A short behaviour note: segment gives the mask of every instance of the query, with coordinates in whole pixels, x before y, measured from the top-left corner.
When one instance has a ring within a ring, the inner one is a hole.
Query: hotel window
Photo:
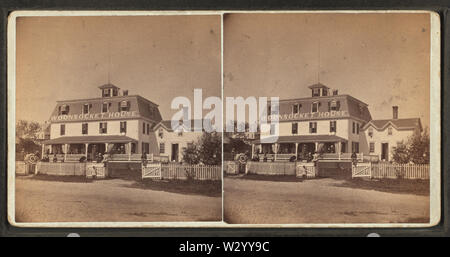
[[[392,135],[393,134],[392,127],[389,127],[388,130],[388,135]]]
[[[318,88],[313,88],[312,91],[312,95],[313,97],[320,96],[320,89]]]
[[[129,111],[130,107],[130,102],[128,101],[122,101],[120,102],[119,103],[119,111]]]
[[[160,154],[164,154],[165,152],[165,143],[160,143]]]
[[[88,134],[88,123],[82,123],[82,134],[84,135]]]
[[[309,132],[312,133],[317,133],[317,122],[310,122],[309,125]]]
[[[105,122],[100,122],[99,125],[99,133],[102,134],[106,134],[107,132],[107,123]]]
[[[109,111],[109,107],[111,106],[111,103],[104,102],[102,105],[102,113],[105,113]]]
[[[149,135],[150,131],[150,124],[145,125],[147,126],[147,135]]]
[[[61,124],[60,127],[60,135],[65,135],[65,124]]]
[[[271,115],[271,106],[269,103],[267,106],[267,114],[270,115]]]
[[[163,130],[161,127],[158,131],[158,136],[161,138],[163,138]]]
[[[58,115],[67,115],[69,112],[69,106],[67,105],[61,105],[63,106],[59,106],[58,111]]]
[[[103,97],[110,97],[110,89],[103,89],[103,93],[102,91]]]
[[[358,123],[353,122],[352,125],[352,133],[355,134],[359,134],[360,126],[360,124]]]
[[[322,91],[322,96],[327,96],[328,94],[328,90],[325,88],[323,88]]]
[[[297,134],[298,132],[298,123],[292,123],[292,134]]]
[[[316,111],[317,113],[320,105],[320,102],[313,102],[312,105],[311,112],[315,113]]]
[[[121,123],[120,121],[120,133],[126,133],[127,131],[127,123],[126,121],[122,121]]]
[[[370,141],[369,148],[370,153],[374,153],[375,147],[375,143],[371,142]]]
[[[92,104],[84,104],[83,106],[82,113],[84,114],[88,114],[90,110],[90,109],[92,106]]]
[[[295,114],[299,113],[302,106],[301,104],[294,104],[292,107],[292,113]]]
[[[340,108],[340,101],[336,101],[334,100],[328,103],[329,107],[329,111],[338,111]]]
[[[337,130],[337,122],[335,121],[330,121],[330,132],[336,132]]]
[[[115,87],[113,90],[113,96],[117,96],[118,95],[118,91]]]

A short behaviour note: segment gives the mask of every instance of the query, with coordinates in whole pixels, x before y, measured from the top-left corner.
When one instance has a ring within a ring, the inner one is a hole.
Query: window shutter
[[[331,102],[328,102],[328,113],[331,109]]]
[[[340,101],[337,101],[336,106],[336,110],[340,110]]]

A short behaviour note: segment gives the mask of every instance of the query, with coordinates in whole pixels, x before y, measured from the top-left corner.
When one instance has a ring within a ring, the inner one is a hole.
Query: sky
[[[277,96],[282,99],[309,97],[311,93],[307,87],[318,82],[339,90],[339,94],[348,94],[368,104],[373,119],[392,119],[392,105],[399,105],[399,118],[421,117],[423,126],[429,126],[430,56],[430,14],[302,14],[228,14],[224,16],[224,96]]]
[[[127,16],[97,17],[21,17],[17,18],[16,37],[16,120],[21,119],[42,122],[48,119],[58,100],[93,98],[101,96],[98,86],[108,83],[108,74],[111,83],[123,89],[128,89],[130,95],[138,94],[158,104],[163,119],[169,120],[177,110],[172,110],[170,106],[172,99],[178,96],[188,97],[193,105],[193,88],[203,88],[203,98],[210,96],[221,97],[221,16],[202,15],[188,16],[176,16]]]

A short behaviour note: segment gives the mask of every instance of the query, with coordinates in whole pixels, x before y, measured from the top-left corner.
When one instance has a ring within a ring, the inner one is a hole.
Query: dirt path
[[[131,187],[132,182],[119,179],[107,180],[99,180],[89,183],[50,181],[35,180],[25,177],[19,177],[16,181],[16,218],[18,222],[58,222],[119,221],[128,222],[135,221],[216,221],[221,220],[221,197],[210,197],[198,195],[189,195],[135,188]]]
[[[344,181],[329,179],[305,180],[301,182],[285,182],[259,181],[234,178],[224,178],[224,209],[225,221],[231,223],[259,223],[264,224],[313,223],[386,223],[397,222],[428,223],[429,217],[429,197],[410,194],[389,193],[370,190],[344,187],[340,186]]]

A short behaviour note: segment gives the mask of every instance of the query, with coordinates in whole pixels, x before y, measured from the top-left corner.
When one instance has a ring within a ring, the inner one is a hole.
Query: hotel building
[[[395,142],[405,140],[420,126],[420,119],[394,119],[383,122],[377,120],[373,120],[367,104],[347,94],[339,95],[338,90],[334,90],[322,84],[318,83],[310,86],[311,92],[311,97],[279,100],[278,126],[270,124],[270,132],[261,134],[261,138],[252,142],[252,158],[258,155],[260,159],[265,158],[279,160],[288,160],[295,156],[300,160],[315,152],[320,152],[332,159],[349,159],[353,152],[368,155],[378,155],[378,159],[388,159],[393,145],[385,136],[383,131],[389,128],[397,135]],[[267,139],[278,134],[275,143],[265,143]],[[268,108],[269,115],[271,107],[269,103]],[[268,115],[268,122],[272,117]]]
[[[42,142],[42,156],[48,155],[51,159],[56,155],[58,161],[78,161],[84,156],[88,161],[94,160],[99,153],[113,153],[114,160],[133,161],[140,160],[143,152],[153,156],[158,156],[171,161],[182,161],[182,147],[186,147],[188,143],[196,140],[203,133],[186,131],[182,129],[175,131],[171,129],[170,121],[163,121],[157,104],[139,95],[128,95],[128,90],[122,90],[113,84],[107,84],[99,87],[101,96],[96,98],[58,101],[50,117],[50,139]]]

